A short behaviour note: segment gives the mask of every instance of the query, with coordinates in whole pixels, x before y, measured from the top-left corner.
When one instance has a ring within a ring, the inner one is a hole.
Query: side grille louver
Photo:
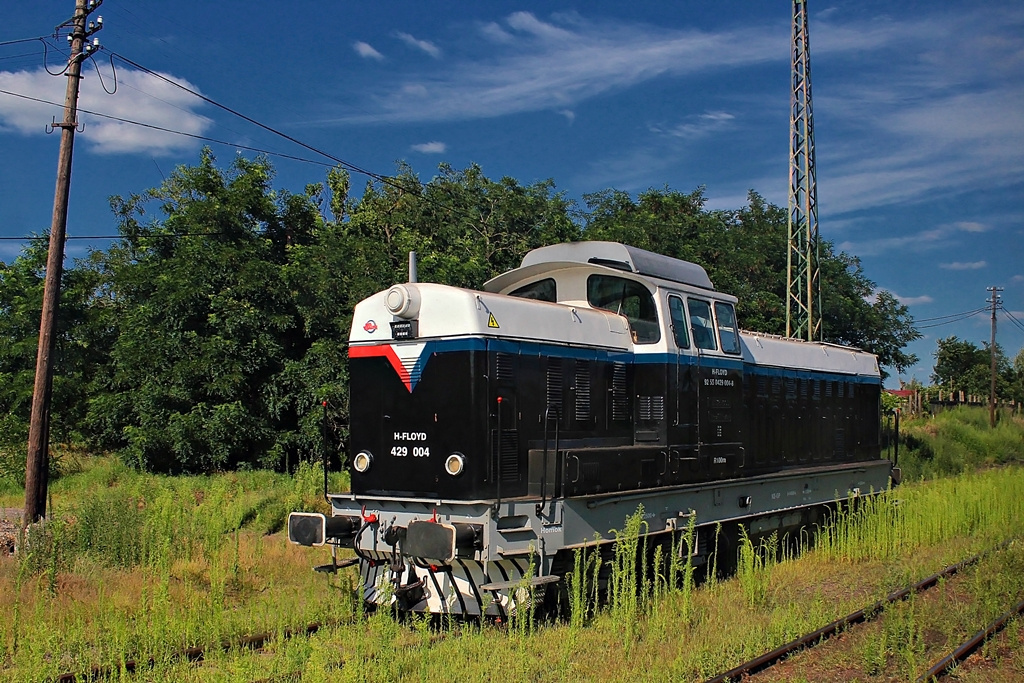
[[[500,438],[499,451],[500,471],[501,481],[506,482],[516,482],[520,479],[518,453],[518,434],[517,430],[502,430]]]
[[[590,363],[585,360],[576,360],[575,387],[575,419],[578,421],[589,421],[591,414],[591,394],[590,371]]]
[[[639,419],[642,421],[660,421],[664,419],[665,411],[665,400],[664,396],[638,396],[639,406]]]
[[[546,407],[551,408],[555,411],[555,417],[560,417],[562,413],[563,399],[563,378],[562,363],[561,359],[555,358],[549,358],[547,362],[546,383]]]
[[[513,357],[505,353],[497,353],[495,361],[496,364],[495,373],[497,381],[510,381],[514,380],[514,372]]]
[[[626,365],[622,363],[613,363],[612,382],[612,387],[611,416],[613,421],[629,420],[629,402],[627,392],[627,386]]]

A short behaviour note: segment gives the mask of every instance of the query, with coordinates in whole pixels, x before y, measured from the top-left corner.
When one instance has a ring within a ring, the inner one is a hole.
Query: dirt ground
[[[12,555],[15,549],[16,534],[17,526],[20,520],[22,511],[20,509],[0,508],[0,555]]]

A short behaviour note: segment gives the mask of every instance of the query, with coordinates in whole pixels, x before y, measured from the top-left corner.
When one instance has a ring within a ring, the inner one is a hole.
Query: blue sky
[[[704,185],[709,208],[738,208],[752,188],[780,207],[787,205],[790,30],[789,1],[721,0],[714,2],[414,2],[399,0],[384,3],[107,0],[99,11],[106,27],[97,34],[104,47],[362,168],[387,175],[403,159],[428,180],[442,161],[459,168],[475,162],[491,177],[511,176],[526,184],[550,178],[572,199],[606,187],[635,192],[667,186],[687,192]],[[989,286],[1000,286],[1007,311],[1024,323],[1024,5],[1018,2],[810,0],[810,32],[821,236],[862,259],[867,276],[908,305],[926,336],[910,348],[922,361],[905,376],[928,382],[936,339],[954,334],[980,345],[990,337],[987,313],[931,328],[936,318],[983,308]],[[200,141],[82,114],[86,129],[76,138],[68,233],[76,238],[117,233],[107,198],[153,188],[175,165],[196,163]],[[108,53],[101,53],[84,73],[81,108],[243,145],[314,159],[313,154],[118,62],[116,92]],[[44,132],[59,108],[0,93],[0,237],[20,237],[49,229],[59,137]],[[44,72],[42,43],[0,45],[0,90],[61,103],[67,79]],[[13,0],[6,3],[0,42],[48,35],[73,12],[73,0]],[[295,191],[324,178],[324,166],[276,158],[277,186]],[[1012,355],[1024,346],[1024,330],[1001,314],[998,340]],[[69,240],[69,259],[110,243],[101,239]],[[12,261],[23,245],[16,240],[0,240],[0,260]],[[212,145],[224,164],[240,151],[232,145]],[[50,70],[60,70],[62,55],[49,51]]]

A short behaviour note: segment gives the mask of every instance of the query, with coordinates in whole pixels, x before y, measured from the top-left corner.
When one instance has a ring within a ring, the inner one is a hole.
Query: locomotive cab
[[[578,306],[565,306],[432,284],[400,284],[357,305],[350,345],[350,371],[353,387],[351,440],[353,493],[452,500],[486,500],[527,494],[529,449],[542,446],[545,424],[552,435],[592,430],[591,413],[566,417],[561,404],[550,410],[548,404],[570,392],[581,405],[587,401],[582,382],[565,383],[575,377],[563,366],[616,356],[624,360],[631,346],[628,322],[620,315]],[[594,399],[601,412],[607,412],[605,396]],[[416,305],[403,312],[404,301],[415,297]],[[618,429],[620,443],[628,438],[626,427]],[[559,420],[568,426],[559,431]]]

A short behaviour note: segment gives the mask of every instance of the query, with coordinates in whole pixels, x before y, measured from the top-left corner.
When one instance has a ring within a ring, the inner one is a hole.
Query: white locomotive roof
[[[507,272],[485,283],[484,290],[494,292],[508,288],[511,284],[546,271],[565,267],[571,264],[591,264],[605,266],[619,270],[689,285],[703,289],[714,291],[714,287],[704,268],[696,264],[616,242],[588,241],[556,244],[531,250],[524,258],[520,268]]]
[[[855,348],[818,342],[811,342],[746,331],[741,331],[741,344],[744,361],[762,366],[769,366],[801,370],[812,370],[873,377],[880,377],[876,355]]]
[[[417,339],[466,336],[481,336],[519,339],[613,349],[625,351],[632,347],[628,324],[624,317],[610,312],[586,307],[542,302],[430,283],[410,283],[401,286],[415,289],[420,298],[419,309],[415,317],[418,321]],[[385,343],[393,341],[390,322],[404,320],[392,315],[386,304],[388,290],[376,294],[360,302],[354,310],[350,342],[355,343]]]

